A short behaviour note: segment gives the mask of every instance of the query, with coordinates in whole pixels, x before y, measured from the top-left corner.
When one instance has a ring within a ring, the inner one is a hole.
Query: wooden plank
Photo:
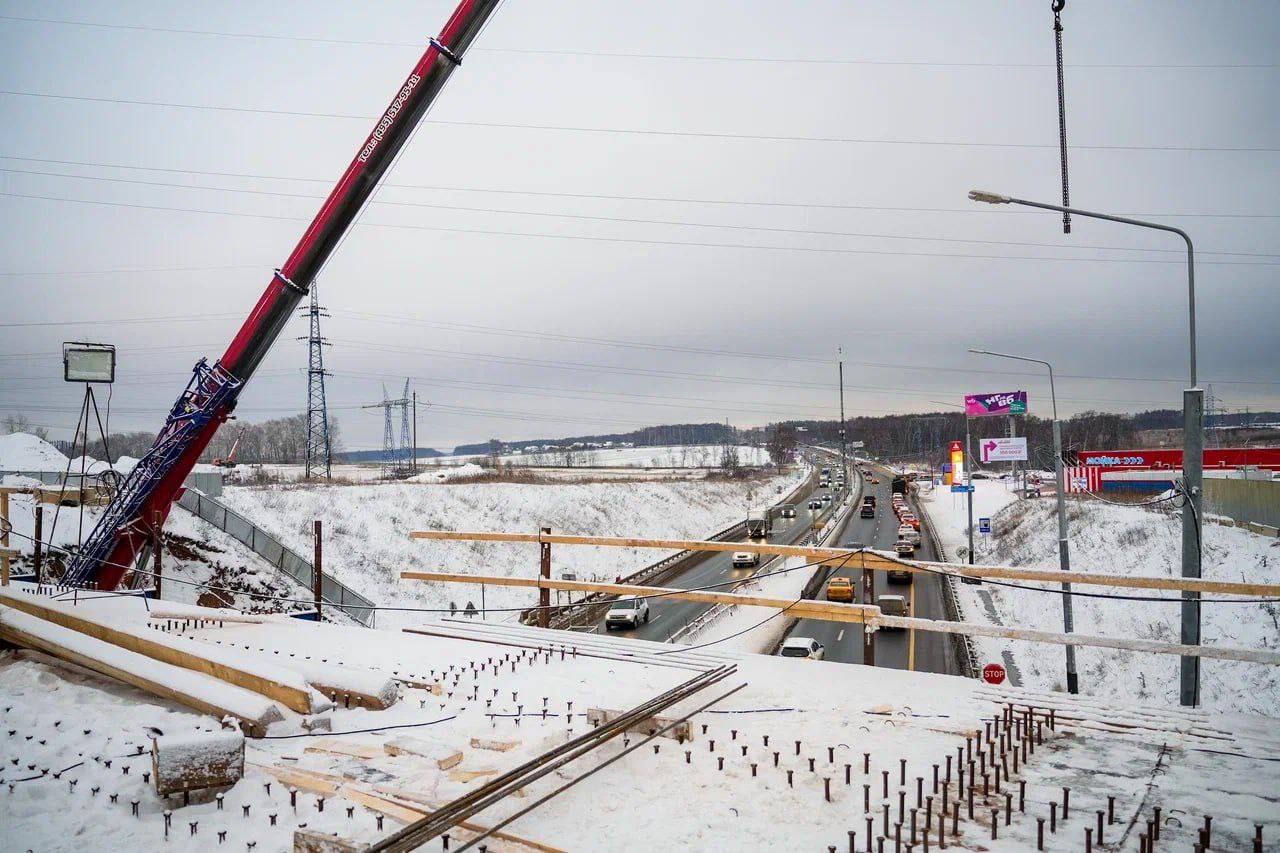
[[[248,764],[266,772],[286,784],[316,793],[342,796],[406,824],[416,821],[439,808],[440,804],[429,801],[420,794],[388,788],[373,790],[348,782],[332,774],[252,761]],[[544,853],[567,853],[564,850],[497,830],[490,837]],[[469,821],[461,821],[456,826],[475,834],[486,831],[488,827]],[[405,804],[403,800],[411,797],[424,805],[420,809]]]
[[[425,758],[433,762],[439,770],[447,770],[454,767],[463,760],[462,752],[437,741],[404,736],[393,738],[383,743],[382,748],[386,754],[394,756],[409,755]]]
[[[401,572],[401,578],[491,585],[606,592],[620,595],[657,596],[687,600],[733,603],[787,610],[789,615],[826,621],[867,623],[873,630],[890,627],[945,633],[987,636],[1060,645],[1088,646],[1153,653],[1280,665],[1280,652],[1238,648],[1174,644],[1125,638],[1121,639],[1082,634],[1039,631],[1012,627],[884,615],[878,607],[806,600],[800,601],[735,594],[606,583],[419,572]]]
[[[524,587],[606,592],[619,595],[658,596],[679,598],[707,603],[719,603],[787,609],[789,615],[800,617],[822,618],[833,621],[862,623],[877,615],[880,609],[874,606],[813,600],[797,600],[738,593],[731,593],[623,584],[616,584],[582,581],[569,581],[501,576],[482,576],[454,573],[401,571],[401,579]]]
[[[469,740],[471,748],[503,752],[510,751],[519,745],[519,741],[508,741],[473,737]]]
[[[110,626],[42,603],[31,596],[19,593],[0,593],[0,602],[15,609],[135,653],[178,667],[200,672],[270,698],[299,713],[312,714],[310,691],[283,684],[254,672],[205,658],[126,630]]]
[[[659,549],[664,550],[741,551],[808,558],[830,564],[849,558],[847,566],[880,570],[895,569],[922,571],[968,577],[1034,581],[1059,584],[1068,579],[1069,583],[1110,587],[1172,590],[1249,596],[1280,597],[1280,584],[1273,584],[1088,572],[1072,570],[1068,578],[1059,570],[1032,569],[900,560],[876,551],[804,546],[793,546],[765,543],[635,538],[525,533],[438,531],[413,531],[410,538],[457,541],[546,542],[557,544]]]
[[[284,717],[272,706],[276,716],[269,718],[249,719],[229,709],[215,705],[166,685],[91,657],[79,653],[27,633],[0,620],[0,639],[17,646],[37,650],[138,688],[218,719],[231,716],[241,721],[241,728],[252,737],[265,737],[267,725]]]
[[[321,753],[334,754],[367,759],[371,759],[383,756],[384,752],[381,748],[375,745],[360,744],[341,740],[327,739],[323,741],[303,748],[305,753]]]

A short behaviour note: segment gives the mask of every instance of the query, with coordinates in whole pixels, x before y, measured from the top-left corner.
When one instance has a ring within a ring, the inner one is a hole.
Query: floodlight
[[[68,382],[99,383],[114,383],[116,349],[114,345],[84,342],[63,342],[64,380]]]

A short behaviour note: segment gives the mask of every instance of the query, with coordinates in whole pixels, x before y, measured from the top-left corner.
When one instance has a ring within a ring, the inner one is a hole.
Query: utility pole
[[[331,448],[327,417],[327,408],[325,390],[325,376],[330,375],[323,367],[323,348],[331,345],[320,334],[320,318],[329,316],[318,303],[318,285],[313,282],[310,292],[310,305],[301,315],[309,318],[309,333],[307,337],[297,339],[308,341],[308,384],[307,437],[305,455],[305,477],[309,479],[322,473],[325,478],[331,478]]]
[[[842,481],[848,486],[849,481],[848,472],[847,456],[846,425],[844,405],[843,366],[842,348],[838,348],[838,356],[840,419],[839,434],[841,458],[841,467]]]
[[[416,390],[412,395],[412,442],[413,446],[411,467],[412,473],[416,475],[418,471],[417,458],[417,405]]]
[[[972,480],[972,469],[974,464],[971,452],[970,424],[971,418],[966,414],[965,421],[966,429],[965,448],[964,453],[965,461],[964,465],[968,521],[967,527],[968,531],[968,558],[967,562],[971,565],[975,564],[974,551],[973,487]]]

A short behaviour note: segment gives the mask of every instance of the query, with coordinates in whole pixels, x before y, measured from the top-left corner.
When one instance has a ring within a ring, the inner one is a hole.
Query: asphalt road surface
[[[880,630],[875,635],[875,666],[950,674],[962,674],[947,635],[930,632]],[[877,499],[876,517],[864,520],[855,512],[837,540],[839,546],[853,546],[856,542],[877,550],[893,550],[899,524],[891,504],[891,473],[876,465],[864,488],[863,495],[874,494]],[[825,660],[850,663],[864,663],[864,630],[857,624],[801,619],[787,635],[810,637],[825,645]],[[908,601],[908,615],[934,619],[946,619],[941,581],[938,576],[920,572],[912,573],[912,583],[889,583],[886,572],[873,572],[873,597],[888,594],[904,595]],[[848,565],[832,574],[852,578],[856,602],[860,602],[862,593],[861,573],[855,556]],[[916,552],[918,559],[936,561],[937,557],[926,537]],[[819,597],[825,599],[825,586]]]
[[[633,629],[619,629],[618,633],[642,639],[664,642],[684,626],[714,605],[706,603],[668,598],[650,599],[650,621]],[[687,589],[702,587],[730,580],[747,580],[757,569],[733,569],[731,552],[710,552],[709,556],[679,576],[666,582],[665,586]],[[797,499],[795,519],[775,518],[773,535],[766,541],[790,545],[802,539],[810,528],[813,520],[821,511],[808,509],[807,505],[812,496],[819,496],[828,493],[829,489],[817,489]],[[593,631],[599,633],[609,633],[602,620]],[[721,591],[733,591],[730,586],[717,588]],[[762,564],[768,557],[762,556]]]

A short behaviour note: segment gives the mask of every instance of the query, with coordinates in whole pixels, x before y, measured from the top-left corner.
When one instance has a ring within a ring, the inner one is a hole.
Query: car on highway
[[[808,503],[808,509],[813,510],[820,509],[822,505],[821,500],[814,498],[816,499],[811,499]]]
[[[912,513],[908,512],[901,517],[901,521],[905,524],[908,524],[916,530],[920,530],[920,520]]]
[[[823,660],[825,653],[825,646],[814,639],[806,637],[788,637],[783,643],[779,655],[784,657],[803,658],[814,660]]]
[[[881,481],[877,478],[872,478],[870,481],[871,485],[879,485]]]
[[[830,579],[827,588],[826,596],[828,601],[834,601],[853,602],[853,585],[851,579],[846,577],[838,576]]]
[[[787,504],[780,507],[780,516],[783,518],[796,518],[796,511],[794,505]]]
[[[832,502],[833,496],[829,493],[823,495],[821,499],[823,504],[827,504]]]
[[[875,506],[871,504],[863,504],[860,509],[859,513],[861,518],[875,518]]]
[[[904,539],[910,542],[914,547],[919,547],[921,543],[921,533],[909,524],[902,524],[898,530],[898,540]]]
[[[613,603],[606,616],[605,624],[607,630],[626,627],[635,628],[642,624],[648,623],[650,618],[650,610],[647,600],[643,598],[632,598],[628,599],[621,599]]]
[[[914,556],[915,546],[909,539],[899,538],[895,543],[894,548],[895,552],[901,557],[910,558]],[[896,572],[896,570],[890,570],[889,575],[890,581],[894,580],[895,573],[902,574],[909,574],[905,572]],[[910,578],[903,578],[906,580]]]
[[[732,556],[732,564],[733,568],[749,568],[758,566],[760,562],[760,556],[758,552],[734,552]]]
[[[906,598],[901,595],[887,595],[877,597],[877,604],[885,616],[907,617],[907,609]],[[905,630],[895,626],[883,626],[878,630],[893,631]]]

